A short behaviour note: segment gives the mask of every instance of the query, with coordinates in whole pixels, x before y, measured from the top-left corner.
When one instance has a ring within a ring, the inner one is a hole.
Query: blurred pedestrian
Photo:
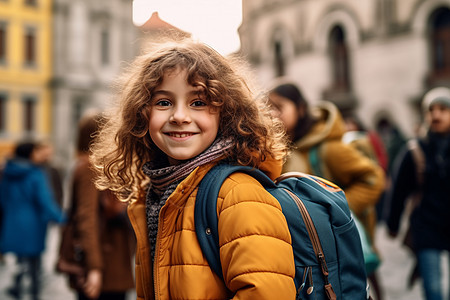
[[[47,140],[44,140],[37,143],[36,146],[35,154],[33,158],[33,162],[42,168],[48,177],[49,181],[51,185],[53,194],[57,203],[61,208],[63,205],[63,190],[62,177],[60,171],[52,163],[52,159],[54,151],[53,145]]]
[[[347,115],[344,119],[346,130],[343,136],[342,141],[346,144],[351,145],[366,157],[370,159],[381,167],[385,173],[387,172],[388,158],[384,145],[376,133],[368,130],[365,127],[356,115]],[[368,231],[368,241],[375,252],[380,255],[375,243],[375,236],[377,216],[376,208],[368,210],[364,222]],[[376,268],[367,273],[374,289],[376,297],[378,300],[382,299],[382,288],[378,279],[377,272],[377,268]],[[378,200],[377,205],[381,202],[385,194],[385,189]]]
[[[391,121],[385,117],[380,120],[377,125],[376,130],[381,138],[386,149],[388,159],[387,174],[390,176],[393,170],[394,161],[398,154],[404,146],[406,142],[406,139],[397,126]]]
[[[377,132],[373,130],[369,130],[355,114],[349,114],[344,117],[345,127],[346,132],[344,134],[343,139],[344,143],[349,143],[356,147],[361,153],[375,162],[383,169],[386,174],[388,171],[388,160],[389,160],[387,151],[383,141]]]
[[[328,102],[322,102],[316,106],[311,108],[297,85],[290,82],[282,82],[269,91],[269,96],[275,115],[283,121],[287,133],[291,139],[293,146],[293,150],[283,167],[283,172],[297,171],[316,175],[327,179],[339,185],[345,192],[349,206],[352,211],[361,222],[373,242],[376,222],[375,206],[384,188],[385,178],[383,169],[362,154],[354,147],[341,141],[346,130],[345,125],[341,115],[336,106]],[[374,287],[378,292],[378,299],[382,298],[377,285],[376,278],[372,278]]]
[[[4,161],[0,161],[0,183],[3,176],[4,166]],[[3,254],[0,250],[0,265],[4,265],[5,263],[5,259]],[[3,213],[0,205],[0,227],[2,223],[2,215]]]
[[[319,175],[336,183],[344,190],[350,207],[357,216],[363,216],[367,213],[367,209],[371,209],[378,199],[384,187],[384,175],[383,170],[369,159],[365,157],[353,147],[342,142],[342,138],[345,131],[345,125],[338,109],[332,103],[323,102],[310,109],[309,105],[298,87],[290,82],[279,85],[270,91],[269,97],[276,114],[284,122],[287,133],[291,139],[294,149],[284,165],[283,171],[297,171]]]
[[[89,161],[90,146],[100,125],[102,118],[100,114],[87,113],[80,121],[78,130],[76,166],[73,172],[70,195],[71,199],[70,204],[69,220],[63,234],[59,260],[57,266],[57,271],[66,272],[64,262],[72,260],[76,254],[81,272],[75,271],[69,275],[70,285],[78,292],[78,299],[124,300],[128,291],[134,288],[134,282],[132,268],[132,263],[135,241],[131,226],[126,212],[127,204],[119,201],[110,191],[99,191],[94,184],[94,172]],[[68,248],[65,244],[68,240],[75,242]]]
[[[450,209],[450,89],[443,87],[438,87],[431,90],[424,95],[422,105],[425,116],[425,124],[427,128],[426,135],[420,138],[411,140],[399,155],[394,173],[392,189],[390,192],[391,208],[387,224],[391,236],[396,237],[400,227],[400,221],[408,200],[412,211],[409,218],[409,230],[405,241],[417,256],[418,269],[423,281],[424,292],[427,300],[443,299],[442,272],[442,253],[448,254],[450,247],[450,219],[448,214]]]
[[[8,293],[15,298],[20,298],[23,293],[22,285],[22,278],[27,273],[31,278],[31,292],[33,300],[39,299],[40,288],[39,277],[42,251],[44,252],[48,221],[54,221],[60,223],[64,221],[64,214],[56,203],[46,176],[41,169],[32,162],[36,151],[36,144],[31,142],[25,142],[17,145],[13,158],[7,161],[0,184],[0,205],[2,212],[0,231],[0,252],[6,253],[10,252],[16,255],[19,269],[13,280],[13,286],[8,289]]]

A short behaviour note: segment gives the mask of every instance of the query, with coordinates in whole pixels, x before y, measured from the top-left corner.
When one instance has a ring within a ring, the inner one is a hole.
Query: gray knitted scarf
[[[151,249],[151,257],[154,258],[156,244],[156,240],[158,228],[158,221],[159,213],[162,207],[181,181],[185,179],[196,167],[206,164],[222,156],[226,150],[232,146],[231,140],[216,139],[209,148],[197,156],[178,165],[168,166],[162,166],[155,162],[148,162],[144,164],[143,171],[150,179],[150,184],[146,199],[146,210],[148,233]]]

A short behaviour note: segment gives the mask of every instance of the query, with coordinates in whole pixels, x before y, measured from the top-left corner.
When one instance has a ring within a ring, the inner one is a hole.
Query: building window
[[[3,93],[0,93],[0,133],[5,132],[6,130],[6,119],[7,101],[7,94]]]
[[[280,41],[276,41],[274,45],[275,61],[276,76],[284,76],[285,74],[285,61],[283,55],[283,51],[282,44]]]
[[[82,116],[83,110],[83,101],[81,97],[75,97],[75,99],[73,103],[73,116],[72,118],[73,122],[71,123],[75,124],[78,124]]]
[[[330,53],[332,66],[333,82],[333,89],[341,91],[350,91],[349,72],[349,65],[348,50],[347,46],[345,42],[345,33],[339,25],[333,28],[330,34]]]
[[[6,58],[7,40],[7,25],[5,22],[1,22],[0,20],[0,64],[4,63],[6,62]]]
[[[447,8],[442,8],[435,11],[432,15],[430,24],[431,54],[432,72],[430,80],[435,81],[445,79],[450,79],[450,10]]]
[[[35,127],[36,107],[36,98],[32,96],[25,96],[23,100],[23,128],[25,132],[30,133],[35,131]]]
[[[108,65],[110,62],[110,36],[108,31],[106,30],[102,30],[101,35],[101,46],[100,44],[101,50],[101,54],[100,52],[101,57],[101,61],[102,65]]]
[[[35,65],[36,61],[36,30],[33,28],[26,28],[24,38],[24,56],[25,64],[28,65]]]

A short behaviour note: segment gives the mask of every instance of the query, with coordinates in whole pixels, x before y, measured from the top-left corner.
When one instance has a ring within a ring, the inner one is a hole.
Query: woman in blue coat
[[[40,168],[32,163],[35,143],[20,143],[15,150],[15,156],[6,163],[0,183],[0,207],[2,214],[0,229],[0,253],[14,253],[20,266],[18,274],[15,275],[13,287],[8,290],[10,295],[19,298],[21,293],[20,285],[23,276],[27,270],[31,276],[32,286],[32,299],[38,299],[39,290],[38,279],[40,264],[40,258],[45,246],[48,221],[63,223],[65,216],[55,200],[45,174]]]

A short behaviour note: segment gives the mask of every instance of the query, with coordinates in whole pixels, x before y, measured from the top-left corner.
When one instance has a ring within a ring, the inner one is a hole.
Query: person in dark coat
[[[28,272],[31,277],[32,287],[32,299],[39,299],[39,283],[40,259],[45,247],[47,224],[51,221],[63,223],[65,219],[64,213],[56,203],[46,176],[40,168],[32,163],[34,153],[36,145],[30,142],[26,142],[18,145],[15,150],[14,157],[7,161],[0,184],[0,207],[3,214],[0,229],[0,253],[14,253],[17,257],[17,261],[19,265],[19,271],[14,277],[13,286],[8,290],[9,294],[16,298],[20,298],[22,292],[21,285],[23,276]]]
[[[391,207],[387,225],[391,236],[396,237],[399,230],[401,218],[408,199],[416,199],[410,217],[410,244],[416,255],[420,274],[423,279],[423,283],[426,299],[443,299],[441,280],[442,276],[441,268],[442,260],[442,254],[450,251],[450,152],[450,89],[443,87],[438,87],[425,94],[423,101],[423,106],[425,117],[425,123],[428,129],[425,137],[418,139],[418,151],[412,147],[413,143],[408,142],[408,146],[399,155],[394,175],[392,189],[390,193],[390,199]],[[416,159],[418,153],[422,153],[423,159]]]
[[[125,300],[127,293],[134,288],[133,267],[132,261],[136,242],[126,211],[127,203],[121,202],[109,190],[101,191],[95,187],[94,180],[96,175],[89,160],[90,148],[104,118],[98,113],[93,112],[85,114],[79,122],[77,144],[77,158],[71,181],[69,218],[68,225],[73,225],[73,237],[78,240],[78,245],[83,258],[80,263],[83,270],[81,275],[69,275],[70,286],[77,291],[77,300],[97,299],[102,300]],[[61,246],[60,258],[69,257],[71,251],[66,252]],[[60,259],[56,266],[61,271]]]

